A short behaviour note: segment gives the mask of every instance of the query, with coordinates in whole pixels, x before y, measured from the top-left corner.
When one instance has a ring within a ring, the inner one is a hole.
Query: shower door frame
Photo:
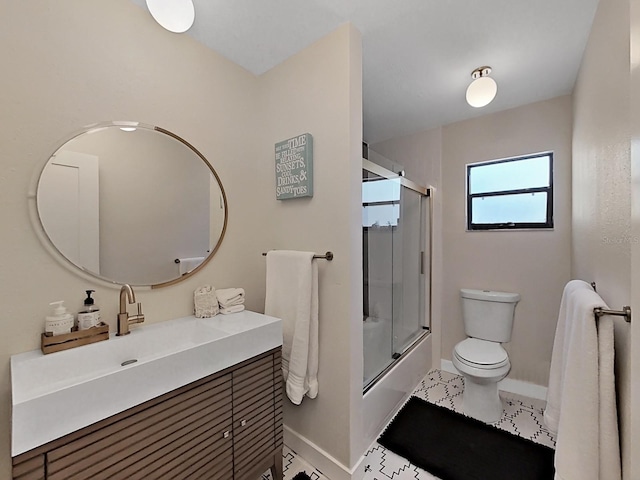
[[[399,356],[393,358],[389,365],[376,375],[365,385],[363,385],[363,394],[369,390],[382,378],[403,358],[416,348],[417,345],[431,333],[432,307],[432,269],[433,233],[433,186],[424,187],[408,179],[404,176],[404,172],[396,173],[381,166],[363,157],[362,162],[362,169],[381,177],[390,180],[396,180],[403,186],[429,199],[428,209],[426,210],[427,218],[424,226],[428,228],[428,234],[424,236],[424,241],[428,243],[427,248],[421,251],[428,257],[428,271],[424,270],[425,259],[421,257],[421,271],[425,278],[427,285],[423,293],[425,297],[421,307],[423,324],[422,326],[423,332],[419,335],[408,345],[404,349]]]

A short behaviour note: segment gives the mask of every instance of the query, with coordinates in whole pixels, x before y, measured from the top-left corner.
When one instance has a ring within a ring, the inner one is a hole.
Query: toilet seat
[[[499,369],[509,364],[509,360],[507,352],[499,343],[473,338],[469,338],[455,345],[454,351],[454,355],[459,362],[463,364],[477,369],[488,370]]]

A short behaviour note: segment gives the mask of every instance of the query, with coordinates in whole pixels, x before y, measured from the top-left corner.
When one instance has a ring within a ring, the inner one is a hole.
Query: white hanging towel
[[[318,391],[317,373],[318,369],[318,278],[317,265],[313,258],[314,252],[284,251],[268,251],[266,261],[266,287],[265,314],[282,319],[283,329],[282,369],[285,382],[287,395],[293,404],[300,405],[305,394],[311,398],[316,398]]]
[[[548,428],[557,433],[555,461],[555,480],[621,480],[621,471],[615,390],[614,362],[613,323],[610,317],[601,317],[597,325],[593,313],[595,307],[607,308],[605,303],[588,283],[574,279],[566,285],[563,293],[552,354],[550,376],[544,420]]]
[[[180,276],[190,272],[196,268],[204,261],[205,257],[189,257],[185,258],[179,258],[179,270]]]

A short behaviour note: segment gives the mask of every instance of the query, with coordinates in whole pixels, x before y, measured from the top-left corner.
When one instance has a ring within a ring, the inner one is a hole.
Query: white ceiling
[[[363,83],[364,141],[371,143],[566,94],[572,91],[597,5],[597,0],[221,0],[195,0],[196,20],[188,34],[256,75],[262,74],[346,22],[352,22],[363,34]],[[471,80],[471,71],[484,64],[493,68],[492,76],[498,83],[498,97],[488,106],[478,110],[465,103],[465,90]],[[143,7],[146,0],[131,0]]]

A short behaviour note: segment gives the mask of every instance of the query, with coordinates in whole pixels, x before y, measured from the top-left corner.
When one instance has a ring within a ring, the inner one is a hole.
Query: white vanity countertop
[[[47,355],[38,350],[11,356],[12,409],[12,456],[18,455],[151,399],[282,345],[282,325],[280,319],[249,311],[200,319],[193,316],[152,324],[132,327],[131,334],[121,337],[113,336],[108,340]],[[121,367],[122,362],[135,359],[137,362]]]

